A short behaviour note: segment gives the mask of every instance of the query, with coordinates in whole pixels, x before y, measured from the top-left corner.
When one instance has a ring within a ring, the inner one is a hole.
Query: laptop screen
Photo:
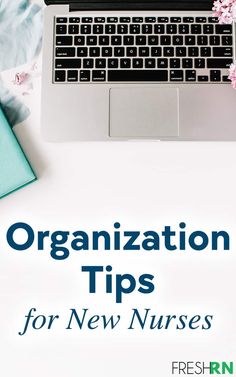
[[[184,9],[195,10],[211,10],[213,5],[213,0],[68,0],[70,1],[62,0],[45,0],[46,5],[55,4],[68,4],[73,5],[77,4],[78,8],[87,9],[91,9],[98,8],[100,4],[101,9],[135,9],[139,10],[152,9],[157,9],[180,10]]]

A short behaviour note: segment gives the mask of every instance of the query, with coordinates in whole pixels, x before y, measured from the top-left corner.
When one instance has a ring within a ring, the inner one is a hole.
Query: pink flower
[[[13,81],[15,85],[21,85],[26,82],[29,78],[29,74],[24,72],[20,72],[22,73],[17,73],[15,76],[15,77],[14,81]]]
[[[230,65],[229,72],[229,76],[227,77],[231,80],[231,84],[234,89],[236,89],[236,61],[235,63]]]
[[[35,62],[27,66],[24,71],[19,72],[15,74],[14,79],[12,82],[14,86],[18,87],[13,89],[19,94],[24,96],[29,94],[33,89],[34,85],[34,81],[35,79],[40,77],[41,73],[41,72],[38,66],[38,63]]]
[[[215,0],[213,4],[214,17],[218,17],[220,25],[221,24],[229,24],[236,20],[236,0]]]

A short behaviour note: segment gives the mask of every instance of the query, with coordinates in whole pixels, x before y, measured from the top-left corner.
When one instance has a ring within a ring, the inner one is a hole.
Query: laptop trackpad
[[[158,88],[136,87],[126,88],[114,88],[110,89],[110,125],[109,136],[114,137],[175,137],[179,135],[179,95],[177,88]]]

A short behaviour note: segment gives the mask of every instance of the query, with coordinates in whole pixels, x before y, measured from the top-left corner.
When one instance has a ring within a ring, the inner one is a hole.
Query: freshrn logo
[[[173,361],[172,364],[172,375],[234,375],[234,364],[231,360],[231,362],[218,362],[212,361],[214,362],[190,361]]]

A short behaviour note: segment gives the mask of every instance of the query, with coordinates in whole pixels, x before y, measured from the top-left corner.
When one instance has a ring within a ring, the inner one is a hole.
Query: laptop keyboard
[[[228,69],[233,60],[233,46],[232,25],[220,25],[215,17],[119,17],[60,17],[55,17],[55,41],[53,83],[90,83],[149,82],[172,83],[176,82],[185,83],[211,83],[228,82]]]

